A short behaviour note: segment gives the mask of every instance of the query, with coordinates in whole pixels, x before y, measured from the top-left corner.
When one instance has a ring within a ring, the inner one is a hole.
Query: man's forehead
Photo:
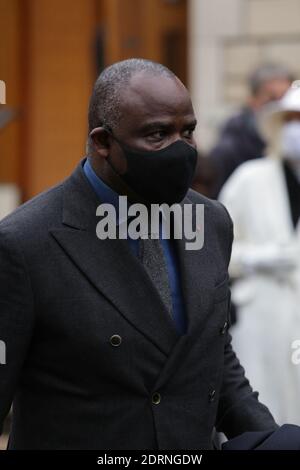
[[[143,73],[138,73],[132,77],[128,85],[122,92],[121,104],[123,113],[126,112],[128,116],[153,117],[157,115],[163,115],[183,113],[188,114],[193,114],[193,110],[189,93],[182,83],[175,77],[173,78],[166,75],[154,75]]]

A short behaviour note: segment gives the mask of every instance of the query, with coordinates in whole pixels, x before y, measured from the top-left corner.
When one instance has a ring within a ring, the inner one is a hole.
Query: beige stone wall
[[[251,70],[259,64],[266,61],[275,61],[287,65],[300,79],[300,0],[189,0],[189,57],[190,87],[199,121],[199,127],[197,136],[200,143],[205,148],[210,146],[214,140],[216,129],[228,114],[234,110],[247,96],[246,78]]]

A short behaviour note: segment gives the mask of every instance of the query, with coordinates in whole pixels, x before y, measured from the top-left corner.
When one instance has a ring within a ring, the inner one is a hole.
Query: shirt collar
[[[117,226],[126,221],[128,217],[120,219],[119,216],[119,194],[116,192],[101,179],[96,173],[92,167],[91,163],[87,157],[83,165],[83,169],[86,176],[89,182],[93,188],[100,201],[103,203],[108,203],[114,206],[116,214]]]
[[[109,186],[97,175],[92,166],[88,158],[87,157],[83,164],[83,169],[86,176],[98,197],[102,203],[108,203],[113,205],[116,211],[116,217],[117,225],[121,225],[123,223],[128,220],[128,214],[126,214],[126,217],[120,218],[119,215],[119,194],[116,192]],[[167,220],[164,212],[162,209],[162,220]],[[127,199],[128,207],[130,204]]]

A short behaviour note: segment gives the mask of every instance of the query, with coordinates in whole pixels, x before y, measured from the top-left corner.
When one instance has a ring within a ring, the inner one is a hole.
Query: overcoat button
[[[111,345],[115,346],[119,346],[121,344],[122,340],[121,336],[116,334],[111,336],[110,341]]]
[[[161,400],[161,396],[160,393],[156,392],[154,394],[153,392],[152,399],[152,403],[155,404],[159,404]]]

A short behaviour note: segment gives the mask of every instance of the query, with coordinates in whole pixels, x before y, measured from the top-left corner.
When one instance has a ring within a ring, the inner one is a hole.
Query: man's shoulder
[[[194,190],[190,189],[187,194],[187,198],[194,204],[204,204],[204,211],[207,217],[208,217],[222,221],[226,221],[228,218],[228,211],[220,201],[210,198],[202,194],[197,192]]]
[[[226,207],[220,201],[209,198],[193,190],[189,190],[187,196],[188,199],[194,204],[204,204],[204,223],[205,243],[209,245],[209,249],[213,251],[217,264],[222,258],[224,262],[223,266],[227,269],[231,254],[233,235],[233,222]]]
[[[57,220],[61,217],[62,195],[64,181],[59,183],[44,191],[22,204],[12,212],[0,221],[0,232],[12,232],[17,233],[21,230],[24,234],[28,229],[32,234],[37,230],[39,231],[46,225]]]

